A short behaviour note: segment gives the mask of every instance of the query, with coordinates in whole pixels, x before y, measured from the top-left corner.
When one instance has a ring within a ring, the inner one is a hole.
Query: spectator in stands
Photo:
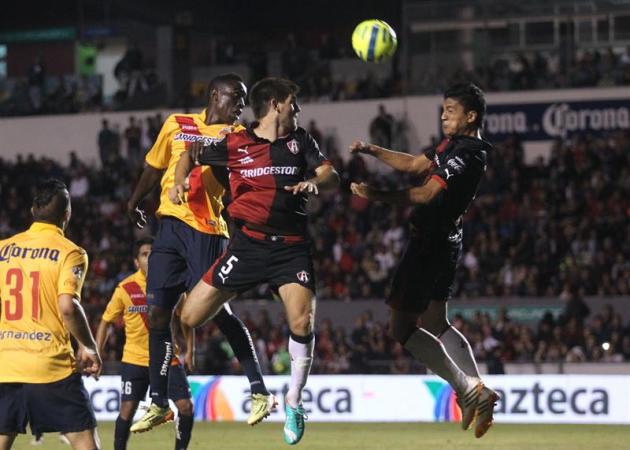
[[[125,128],[124,132],[127,148],[127,157],[130,164],[135,167],[139,167],[142,163],[144,157],[142,147],[142,130],[138,124],[134,116],[129,116],[129,125]]]
[[[378,107],[378,114],[370,123],[369,128],[370,142],[376,145],[386,148],[392,148],[392,136],[394,124],[393,116],[387,112],[384,105],[381,103]]]
[[[42,112],[44,104],[44,100],[46,95],[46,72],[42,56],[38,54],[33,64],[29,67],[27,76],[29,96],[33,110],[36,114]]]
[[[102,128],[98,135],[98,145],[101,164],[102,168],[108,168],[112,163],[118,159],[120,155],[119,148],[120,140],[119,142],[119,137],[116,132],[109,127],[109,121],[106,119],[102,119]]]

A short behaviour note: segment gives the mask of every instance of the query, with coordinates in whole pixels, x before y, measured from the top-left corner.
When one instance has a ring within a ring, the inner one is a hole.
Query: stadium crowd
[[[515,137],[495,146],[478,198],[465,219],[465,250],[457,277],[456,297],[541,296],[578,299],[586,295],[609,296],[630,294],[630,135],[620,133],[601,138],[579,136],[554,142],[550,160],[524,165],[522,146]],[[140,125],[129,123],[123,135],[105,137],[115,150],[102,151],[103,168],[88,166],[72,151],[68,165],[62,166],[47,158],[19,157],[14,161],[0,160],[0,239],[28,227],[31,190],[36,181],[52,175],[66,180],[73,199],[73,217],[68,231],[69,237],[87,250],[91,261],[82,301],[95,324],[117,283],[132,272],[131,244],[141,231],[134,229],[125,214],[125,206],[140,165],[141,155],[135,155]],[[367,203],[349,193],[348,184],[353,179],[394,187],[418,181],[391,174],[372,174],[360,155],[344,161],[334,139],[321,134],[313,123],[310,129],[342,176],[342,187],[336,192],[311,199],[311,230],[320,299],[380,299],[388,294],[388,282],[405,243],[407,209]],[[584,308],[572,308],[583,311],[560,322],[548,317],[535,330],[501,317],[496,323],[481,315],[471,322],[456,321],[470,338],[480,356],[502,360],[593,360],[630,358],[630,330],[622,326],[621,319],[611,311],[607,317],[594,317],[584,328]],[[325,319],[318,324],[319,372],[381,370],[408,371],[410,362],[399,347],[387,338],[384,327],[362,316],[354,330],[340,329]],[[261,352],[267,355],[269,371],[279,370],[286,358],[286,326],[269,326],[262,320],[250,321]],[[215,329],[209,328],[199,334],[200,361],[209,361],[202,370],[218,370],[220,350],[226,353],[224,371],[233,370],[226,343]],[[242,295],[246,298],[270,298],[272,294],[267,285]],[[110,344],[114,355],[121,350],[122,342],[114,335]],[[154,196],[145,203],[146,210],[154,211],[158,199]],[[380,369],[369,366],[368,361],[388,361]],[[155,127],[146,126],[141,133],[155,134]],[[601,349],[602,342],[610,342],[608,350]]]

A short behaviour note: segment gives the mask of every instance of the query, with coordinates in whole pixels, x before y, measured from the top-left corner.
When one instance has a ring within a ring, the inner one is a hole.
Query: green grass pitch
[[[305,450],[375,450],[460,449],[551,450],[593,450],[630,448],[630,427],[605,425],[518,425],[496,424],[483,439],[475,439],[473,431],[463,432],[456,423],[307,423],[306,433],[302,441],[294,448]],[[239,449],[246,450],[289,449],[282,439],[282,423],[264,423],[252,428],[243,423],[220,423],[196,422],[189,449]],[[131,436],[128,448],[132,450],[157,450],[174,448],[174,427],[169,423],[145,434]],[[18,436],[13,448],[21,450],[49,449],[54,450],[68,450],[69,447],[60,442],[55,434],[46,434],[42,446],[34,447],[29,444],[32,436]],[[103,449],[109,450],[113,448],[113,422],[103,422],[98,426]]]

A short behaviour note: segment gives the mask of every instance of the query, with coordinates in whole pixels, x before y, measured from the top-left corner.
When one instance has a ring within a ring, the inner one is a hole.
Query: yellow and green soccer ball
[[[384,21],[375,19],[366,20],[357,25],[352,35],[352,45],[355,52],[360,59],[369,62],[382,62],[393,56],[397,47],[397,39],[396,34],[392,27]]]

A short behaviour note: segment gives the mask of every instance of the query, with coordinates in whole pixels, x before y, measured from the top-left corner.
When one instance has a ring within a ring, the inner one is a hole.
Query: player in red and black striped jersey
[[[335,188],[339,182],[338,174],[319,150],[316,142],[307,132],[297,126],[297,117],[300,110],[296,98],[298,87],[289,80],[268,78],[258,82],[251,90],[250,103],[257,121],[252,128],[227,135],[222,141],[205,146],[192,144],[187,155],[182,156],[175,170],[175,186],[168,192],[173,203],[179,203],[187,190],[185,179],[196,163],[228,167],[230,174],[230,186],[233,199],[227,210],[236,225],[228,248],[191,292],[182,308],[182,321],[189,326],[199,326],[218,311],[221,306],[237,294],[265,281],[277,286],[284,304],[290,330],[289,349],[291,356],[291,380],[285,400],[286,419],[284,429],[285,442],[295,445],[303,436],[305,413],[300,398],[311,368],[314,343],[313,327],[315,304],[313,264],[306,230],[307,220],[305,208],[308,194],[317,195],[319,190]]]
[[[302,128],[298,127],[287,135],[279,138],[272,142],[256,135],[255,129],[250,128],[227,135],[223,140],[205,148],[199,155],[198,164],[227,167],[230,171],[230,184],[233,200],[227,209],[232,220],[248,225],[253,229],[261,228],[261,231],[269,231],[275,234],[298,236],[305,237],[307,222],[306,206],[308,198],[305,191],[294,192],[285,186],[295,186],[306,179],[307,174],[331,164],[320,151],[317,142]]]
[[[476,416],[475,437],[482,437],[492,424],[494,403],[498,398],[495,392],[483,385],[469,344],[463,335],[447,322],[446,301],[451,297],[456,267],[462,248],[462,218],[475,196],[486,166],[486,155],[492,148],[489,143],[481,139],[480,132],[486,107],[483,92],[473,84],[454,85],[445,92],[442,116],[442,130],[446,138],[440,145],[417,157],[357,141],[350,146],[350,152],[370,155],[397,170],[425,177],[424,185],[398,191],[378,191],[365,184],[351,183],[351,189],[354,194],[370,200],[414,206],[410,221],[410,240],[394,277],[390,296],[387,301],[391,309],[390,328],[394,338],[399,342],[415,357],[451,384],[457,393],[462,413],[462,426],[468,430]]]

